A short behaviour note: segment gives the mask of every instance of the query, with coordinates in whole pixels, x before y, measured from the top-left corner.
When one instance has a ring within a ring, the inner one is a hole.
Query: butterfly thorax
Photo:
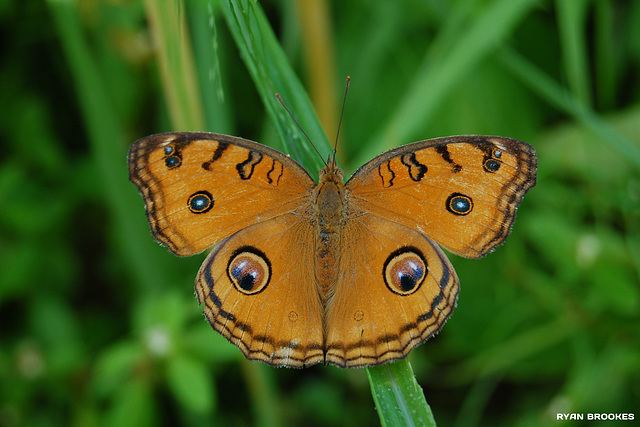
[[[343,182],[343,171],[333,163],[329,163],[326,167],[321,170],[319,182],[313,193],[314,207],[315,243],[316,252],[315,261],[315,276],[321,293],[321,297],[325,305],[333,294],[338,272],[339,272],[341,234],[345,218],[345,188]]]

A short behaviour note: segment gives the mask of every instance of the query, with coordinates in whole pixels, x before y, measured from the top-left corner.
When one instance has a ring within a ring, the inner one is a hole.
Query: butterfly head
[[[322,183],[333,182],[342,185],[343,183],[344,173],[341,168],[339,168],[335,159],[335,156],[329,158],[325,167],[320,170],[319,175],[319,182]]]

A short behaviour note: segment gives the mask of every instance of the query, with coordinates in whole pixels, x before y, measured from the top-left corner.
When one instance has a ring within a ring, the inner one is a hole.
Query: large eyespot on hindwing
[[[269,283],[271,276],[271,265],[268,258],[262,251],[250,246],[246,246],[240,248],[234,252],[230,259],[227,269],[227,273],[228,277],[236,289],[240,292],[246,295],[253,295],[259,293],[265,289]]]
[[[410,295],[418,290],[424,281],[428,273],[428,265],[426,259],[420,250],[414,247],[407,246],[399,249],[390,254],[384,264],[383,271],[383,275],[384,281],[389,290],[396,294],[404,296]]]
[[[446,201],[446,208],[449,212],[459,216],[463,216],[469,214],[473,209],[473,200],[468,196],[457,192],[451,194]]]
[[[210,192],[206,191],[198,191],[190,196],[187,201],[187,205],[190,211],[195,214],[200,214],[208,212],[213,207],[214,203],[213,197]]]

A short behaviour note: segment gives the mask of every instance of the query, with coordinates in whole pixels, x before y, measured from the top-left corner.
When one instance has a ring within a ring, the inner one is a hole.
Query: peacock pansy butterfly
[[[323,363],[346,367],[370,366],[405,357],[412,349],[437,333],[455,308],[460,283],[452,265],[438,245],[463,257],[480,258],[506,239],[523,196],[535,184],[537,165],[536,151],[525,142],[498,136],[455,136],[417,142],[388,151],[360,167],[344,185],[342,171],[332,159],[322,170],[317,184],[299,164],[281,152],[252,141],[215,133],[168,133],[148,136],[133,144],[129,153],[130,178],[142,194],[153,236],[178,256],[194,255],[216,244],[197,274],[195,289],[209,323],[248,357],[275,366],[302,367]]]

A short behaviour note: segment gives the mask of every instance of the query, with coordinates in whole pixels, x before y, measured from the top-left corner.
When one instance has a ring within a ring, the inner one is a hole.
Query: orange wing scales
[[[364,214],[348,226],[352,230],[346,230],[345,236],[359,236],[359,246],[373,248],[369,258],[361,261],[345,256],[354,246],[356,241],[346,242],[343,248],[341,286],[337,288],[327,312],[326,363],[344,367],[370,366],[405,357],[413,349],[437,333],[445,323],[455,307],[459,290],[459,282],[454,269],[441,249],[422,234],[399,224]],[[407,292],[390,292],[389,286],[385,286],[384,271],[390,258],[396,254],[407,250],[415,252],[424,262],[426,269],[424,282]]]
[[[207,161],[202,164],[202,168],[208,171],[210,171],[212,167],[212,166],[217,160],[221,158],[224,152],[229,146],[229,144],[227,143],[222,142],[218,141],[218,143],[215,149],[211,159]]]
[[[177,255],[185,256],[200,252],[233,233],[257,221],[266,220],[284,212],[290,212],[300,205],[300,199],[316,185],[304,169],[280,152],[253,142],[218,134],[200,133],[171,133],[151,136],[137,141],[131,148],[129,154],[130,178],[138,187],[145,201],[147,216],[154,237]],[[210,210],[194,209],[189,202],[196,194],[207,192],[211,198]],[[257,211],[252,205],[268,206],[262,211]],[[230,176],[231,170],[236,177]]]
[[[273,336],[257,334],[249,324],[240,320],[232,313],[224,309],[222,301],[215,293],[215,282],[211,274],[211,257],[203,266],[202,274],[198,275],[195,288],[199,303],[205,303],[205,315],[212,327],[240,349],[249,360],[260,360],[275,367],[285,365],[299,368],[319,363],[324,361],[324,351],[321,343],[309,343],[302,345],[292,340],[287,341],[279,340]],[[295,311],[290,312],[296,316]]]
[[[380,177],[383,188],[389,188],[393,186],[393,181],[395,177],[395,173],[393,171],[390,166],[390,162],[388,161],[383,163],[378,166],[378,173]]]
[[[271,168],[267,174],[268,183],[273,186],[277,187],[283,174],[283,163],[279,162],[272,158],[272,164]]]
[[[439,294],[433,301],[428,310],[420,315],[413,321],[399,326],[399,332],[385,335],[378,337],[374,340],[363,340],[355,341],[349,344],[337,343],[329,344],[325,347],[326,357],[325,363],[343,367],[354,367],[371,366],[406,357],[411,350],[430,338],[438,332],[451,314],[456,305],[459,288],[456,274],[443,276],[441,280],[443,285]]]
[[[462,166],[454,161],[451,157],[450,153],[448,149],[447,145],[438,145],[434,147],[434,148],[437,153],[441,156],[443,160],[451,165],[451,173],[457,173],[462,170]]]
[[[414,143],[397,148],[374,159],[360,168],[346,184],[353,204],[358,210],[370,212],[384,218],[391,217],[409,227],[425,231],[433,240],[459,255],[475,258],[482,256],[504,241],[509,233],[515,217],[515,213],[525,193],[535,185],[537,165],[535,150],[527,144],[510,138],[477,136],[441,138]],[[455,204],[450,203],[455,195],[460,195]],[[393,206],[402,207],[396,211],[390,210]]]
[[[248,180],[252,178],[254,172],[255,166],[259,164],[262,160],[262,155],[255,151],[249,151],[248,156],[246,160],[236,165],[236,168],[241,179]],[[270,179],[269,181],[270,185],[272,182]],[[268,178],[268,172],[267,175]]]
[[[304,241],[310,239],[312,230],[295,214],[286,214],[270,221],[268,227],[250,226],[225,239],[216,246],[202,266],[196,280],[196,293],[200,303],[205,302],[205,315],[213,327],[241,350],[248,359],[257,360],[276,366],[304,367],[324,362],[322,315],[322,307],[317,290],[310,285],[313,281],[313,252],[301,253],[296,263],[297,273],[292,278],[284,272],[292,262],[287,251],[273,251],[283,240],[300,239]],[[266,285],[254,293],[240,288],[242,281],[235,278],[229,268],[235,254],[244,250],[252,251],[264,260],[264,265],[272,269],[264,276]]]
[[[408,176],[414,181],[417,182],[421,181],[423,177],[424,177],[428,170],[427,166],[419,162],[416,158],[415,152],[401,155],[401,162],[407,169]]]

